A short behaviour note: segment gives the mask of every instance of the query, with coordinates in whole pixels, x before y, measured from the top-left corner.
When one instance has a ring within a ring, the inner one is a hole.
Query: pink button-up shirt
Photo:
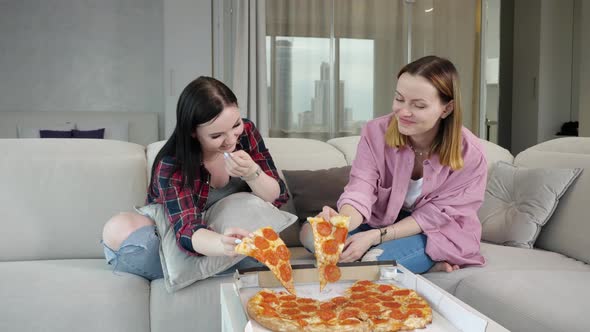
[[[423,182],[422,193],[417,199],[411,214],[427,237],[426,252],[434,261],[446,261],[451,264],[466,265],[485,265],[485,259],[480,253],[481,225],[476,213],[483,202],[487,173],[487,164],[483,150],[478,139],[467,128],[462,129],[462,154],[465,167],[456,171],[440,164],[438,155],[433,155],[423,162]],[[406,195],[414,164],[415,153],[409,148],[392,148],[385,143],[385,136],[392,114],[368,122],[362,132],[355,159],[352,164],[349,182],[338,202],[338,208],[345,204],[351,205],[363,215],[364,222],[374,227],[383,227],[392,224],[396,219],[402,207]]]

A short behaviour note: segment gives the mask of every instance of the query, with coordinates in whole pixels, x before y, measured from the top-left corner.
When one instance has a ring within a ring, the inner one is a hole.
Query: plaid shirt
[[[193,249],[191,238],[198,229],[205,228],[209,229],[207,221],[203,218],[210,188],[209,183],[210,174],[202,164],[198,170],[199,174],[192,187],[186,186],[181,186],[182,174],[180,168],[176,169],[175,158],[170,156],[165,156],[158,164],[153,175],[152,186],[148,189],[147,204],[156,203],[163,204],[169,221],[173,227],[178,245],[185,252],[192,255],[201,255]],[[236,149],[246,151],[265,173],[278,181],[280,188],[280,196],[272,203],[278,207],[287,201],[289,197],[284,182],[280,178],[271,156],[265,145],[259,132],[251,121],[243,118],[244,130],[237,143]]]

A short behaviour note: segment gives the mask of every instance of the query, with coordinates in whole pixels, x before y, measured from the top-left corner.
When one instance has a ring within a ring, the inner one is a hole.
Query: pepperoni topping
[[[361,309],[365,312],[377,312],[381,311],[381,307],[379,305],[375,304],[367,304]]]
[[[341,305],[347,302],[348,301],[346,297],[340,296],[341,297],[336,297],[331,299],[330,301],[335,304],[337,305]]]
[[[314,305],[304,305],[299,308],[299,309],[304,312],[313,312],[317,310],[317,307]]]
[[[406,296],[410,295],[410,290],[408,289],[404,289],[402,290],[397,290],[393,292],[393,295],[396,296]]]
[[[418,309],[409,309],[406,314],[409,316],[423,317],[423,312]]]
[[[318,233],[323,236],[329,236],[332,232],[332,224],[328,222],[324,221],[320,222],[319,222],[316,227]]]
[[[348,231],[346,228],[342,227],[337,227],[334,233],[335,240],[339,243],[344,243],[346,239],[348,232]]]
[[[298,319],[297,320],[297,321],[300,327],[304,327],[308,325],[308,322],[306,321],[301,318],[300,318]],[[305,318],[307,318],[306,316]]]
[[[354,301],[356,302],[351,302],[347,304],[347,307],[350,308],[360,308],[364,307],[365,304],[359,301]]]
[[[383,302],[382,305],[389,308],[393,308],[396,309],[401,307],[401,304],[397,302]]]
[[[293,301],[290,301],[282,303],[279,305],[284,308],[293,308],[297,307],[297,303]]]
[[[297,302],[301,304],[305,304],[314,303],[315,301],[314,299],[308,298],[299,298],[298,297]]]
[[[264,254],[265,262],[271,265],[277,265],[279,261],[278,255],[274,252],[272,250],[268,250],[264,252]]]
[[[411,308],[425,308],[426,306],[425,304],[421,303],[411,303],[406,307]]]
[[[408,315],[402,312],[398,309],[393,309],[390,313],[390,317],[397,320],[405,320],[408,316]]]
[[[268,241],[262,237],[258,236],[257,235],[254,239],[254,243],[256,247],[262,250],[263,250],[267,249],[270,246]]]
[[[296,300],[296,296],[295,295],[287,294],[288,295],[284,295],[279,298],[283,301],[292,301]]]
[[[379,284],[378,289],[381,293],[385,293],[394,289],[392,286],[388,285],[380,285]]]
[[[340,320],[344,320],[348,318],[354,318],[359,316],[359,311],[357,310],[344,309],[340,314],[339,317]]]
[[[349,289],[353,292],[364,292],[366,291],[366,287],[364,286],[354,286]]]
[[[373,319],[370,320],[375,324],[381,324],[386,323],[389,321],[386,319],[373,318]]]
[[[339,268],[335,265],[327,265],[324,271],[324,275],[327,281],[330,282],[335,282],[339,280],[341,276],[341,272]]]
[[[336,254],[338,251],[339,246],[337,242],[335,240],[331,239],[326,241],[322,244],[322,249],[325,254],[332,255]]]
[[[273,293],[265,292],[261,292],[260,294],[267,303],[266,299],[277,299],[277,296]]]
[[[374,283],[368,280],[361,280],[356,283],[357,285],[361,285],[365,286],[374,285]]]
[[[362,300],[366,303],[377,303],[381,301],[379,300],[374,297],[367,297]]]
[[[320,309],[323,310],[332,310],[336,308],[336,304],[335,304],[331,302],[320,303]]]
[[[265,238],[271,241],[277,240],[278,238],[278,236],[276,232],[271,228],[264,228],[262,231],[263,234]]]
[[[393,299],[394,298],[390,296],[378,295],[375,297],[379,299],[379,300],[387,302],[388,301],[392,301]]]
[[[339,322],[340,325],[353,325],[360,324],[360,321],[356,319],[346,319]]]
[[[278,313],[273,309],[269,307],[264,307],[262,314],[266,316],[275,317],[279,316],[278,315]]]
[[[326,321],[328,321],[336,317],[336,313],[334,311],[330,310],[320,310],[322,311],[318,311],[317,313],[321,320]]]
[[[281,313],[287,315],[295,315],[299,313],[299,310],[297,309],[291,308],[281,309]]]
[[[290,252],[285,245],[281,245],[277,247],[276,252],[278,256],[281,260],[288,261],[290,258]]]
[[[356,300],[361,299],[361,300],[365,298],[366,296],[367,298],[367,294],[365,293],[353,293],[350,297],[351,299]]]
[[[279,270],[280,276],[282,280],[287,281],[291,280],[292,276],[292,272],[288,264],[282,264],[279,268]]]

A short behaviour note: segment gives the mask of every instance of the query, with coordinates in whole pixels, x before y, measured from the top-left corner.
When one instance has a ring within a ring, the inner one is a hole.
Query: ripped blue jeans
[[[149,225],[140,228],[131,233],[128,238],[124,240],[119,249],[115,251],[109,247],[102,241],[105,257],[108,264],[113,265],[114,271],[127,272],[141,276],[151,281],[156,279],[163,278],[163,270],[161,264],[159,253],[160,240],[155,225]]]

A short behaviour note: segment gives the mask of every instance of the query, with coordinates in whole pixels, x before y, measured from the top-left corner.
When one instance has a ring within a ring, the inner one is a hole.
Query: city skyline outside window
[[[269,103],[269,109],[271,113],[271,131],[273,136],[320,136],[325,138],[358,134],[363,124],[373,117],[373,46],[373,41],[364,39],[340,39],[334,43],[337,55],[332,66],[330,56],[330,39],[326,38],[267,36],[267,75]],[[337,85],[331,71],[331,67],[339,68],[340,81]]]

